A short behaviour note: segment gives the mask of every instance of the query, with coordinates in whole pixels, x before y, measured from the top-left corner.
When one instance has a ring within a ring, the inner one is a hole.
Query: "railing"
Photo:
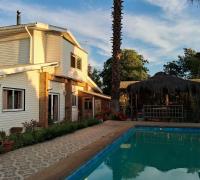
[[[143,108],[143,115],[145,120],[169,120],[167,121],[174,120],[183,121],[184,119],[184,109],[183,105],[170,105],[166,106],[162,105],[144,105]]]

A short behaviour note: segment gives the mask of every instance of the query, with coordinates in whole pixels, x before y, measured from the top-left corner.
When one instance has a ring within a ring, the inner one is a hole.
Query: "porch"
[[[79,90],[78,93],[78,103],[79,115],[79,119],[81,119],[93,117],[98,114],[106,111],[110,109],[110,103],[111,99],[110,97],[103,94],[81,90]]]

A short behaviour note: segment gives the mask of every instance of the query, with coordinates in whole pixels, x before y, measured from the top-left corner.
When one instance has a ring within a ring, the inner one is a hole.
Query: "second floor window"
[[[74,54],[71,54],[71,67],[76,68],[76,58]]]
[[[72,68],[76,68],[80,70],[82,69],[82,59],[74,54],[72,52],[71,55],[71,66]]]

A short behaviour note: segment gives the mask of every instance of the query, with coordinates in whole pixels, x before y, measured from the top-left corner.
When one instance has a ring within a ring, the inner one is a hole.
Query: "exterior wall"
[[[17,74],[9,75],[3,78],[0,78],[0,128],[8,132],[11,127],[21,127],[23,122],[34,120],[40,121],[39,120],[39,72],[37,71],[28,71],[30,72],[21,73]],[[3,88],[4,87],[16,88],[25,89],[25,111],[9,112],[3,112],[2,92]]]
[[[60,64],[61,68],[60,70],[60,74],[66,75],[74,79],[81,80],[86,82],[87,80],[87,76],[88,70],[87,72],[88,64],[88,54],[84,52],[84,51],[73,45],[69,42],[66,40],[64,38],[62,42],[63,46],[63,52]],[[73,53],[78,56],[82,59],[82,70],[77,69],[73,68],[71,68],[71,53]]]
[[[65,90],[65,85],[66,84],[53,81],[50,81],[49,86],[49,93],[55,93],[59,94],[59,119],[60,121],[64,120],[65,116],[65,94],[64,96]]]
[[[41,63],[45,63],[46,53],[46,35],[43,31],[35,30],[33,32],[33,63],[36,64]]]
[[[63,37],[61,37],[57,35],[52,34],[48,34],[47,36],[46,47],[46,62],[59,62],[61,61],[62,51],[62,43],[61,45],[62,41],[61,42],[62,38]],[[60,68],[62,68],[62,65],[60,65]]]
[[[77,99],[77,106],[72,106],[72,121],[77,121],[78,120],[79,112],[79,105],[78,107],[79,102],[79,98],[78,98]],[[78,93],[79,90],[83,90],[83,87],[77,86],[72,86],[72,92],[74,92],[77,97],[78,97]]]
[[[88,54],[79,48],[77,46],[76,48],[75,46],[74,51],[73,53],[78,56],[82,59],[82,67],[81,74],[85,76],[83,77],[87,77],[88,75]]]
[[[24,38],[22,39],[9,40],[3,41],[1,38],[0,43],[0,66],[7,65],[25,64],[27,64],[29,63],[30,45],[30,39],[28,38]]]

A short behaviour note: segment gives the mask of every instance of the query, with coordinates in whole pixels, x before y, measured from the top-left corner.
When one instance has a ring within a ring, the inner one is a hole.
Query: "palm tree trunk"
[[[119,103],[120,87],[120,64],[121,48],[121,41],[122,31],[121,33],[122,25],[122,16],[123,0],[113,0],[113,14],[112,12],[113,18],[113,23],[112,30],[113,28],[113,33],[112,44],[113,42],[112,49],[112,90],[112,102],[111,107],[113,112],[119,112]]]

